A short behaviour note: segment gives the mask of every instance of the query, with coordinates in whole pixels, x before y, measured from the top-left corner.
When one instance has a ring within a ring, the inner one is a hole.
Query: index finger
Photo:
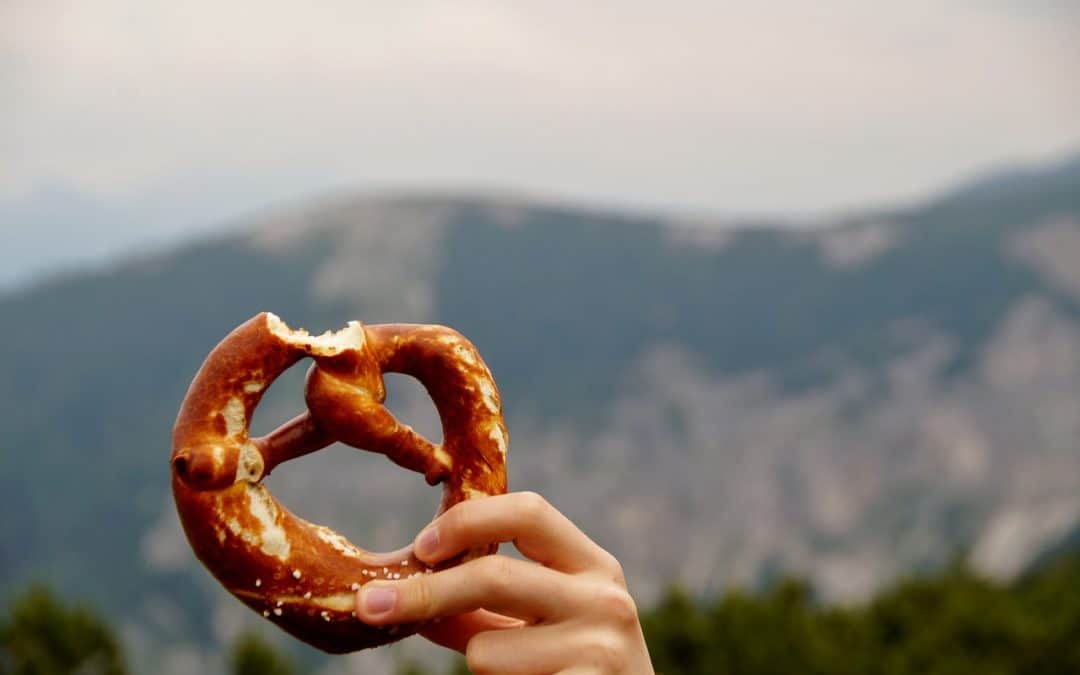
[[[406,579],[390,581],[380,579],[363,584],[357,594],[356,609],[358,619],[373,625],[394,625],[427,621],[439,617],[454,616],[481,609],[535,623],[572,616],[583,611],[592,599],[587,592],[588,584],[585,580],[525,561],[495,555],[482,557],[436,573],[413,575]]]
[[[414,540],[414,554],[428,564],[438,563],[469,549],[494,543],[512,542],[524,556],[547,567],[569,573],[598,569],[608,570],[618,565],[612,556],[586,536],[582,531],[538,494],[531,492],[520,492],[465,501],[454,506],[423,530]]]

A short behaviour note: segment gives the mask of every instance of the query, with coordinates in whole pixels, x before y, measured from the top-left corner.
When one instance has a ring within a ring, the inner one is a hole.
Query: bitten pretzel
[[[366,326],[353,321],[343,330],[316,337],[291,329],[274,314],[261,313],[234,330],[208,356],[188,390],[173,430],[172,487],[181,522],[197,557],[231,594],[294,636],[329,653],[343,653],[390,643],[416,632],[418,624],[382,629],[359,622],[353,611],[356,589],[375,578],[402,578],[431,571],[406,548],[382,555],[362,550],[331,529],[302,520],[280,505],[261,482],[279,463],[323,448],[336,441],[384,455],[399,465],[423,474],[428,483],[444,485],[439,514],[458,502],[474,497],[505,493],[507,437],[499,396],[490,372],[471,343],[454,330],[439,326],[394,324]],[[249,421],[264,392],[281,373],[306,356],[315,360],[307,375],[305,398],[308,410],[265,437],[249,438]],[[398,420],[385,408],[384,372],[404,373],[419,379],[433,399],[443,425],[443,443],[435,445]],[[494,552],[494,546],[475,549],[450,564]]]

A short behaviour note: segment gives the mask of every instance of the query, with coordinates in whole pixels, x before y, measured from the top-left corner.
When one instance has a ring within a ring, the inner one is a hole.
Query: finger
[[[454,616],[478,609],[484,609],[532,622],[569,616],[584,610],[581,599],[587,591],[584,580],[557,572],[529,562],[500,556],[486,556],[434,574],[419,575],[397,581],[370,581],[362,586],[357,596],[357,614],[363,621],[376,625],[385,625],[425,621],[438,617]]]
[[[467,644],[466,659],[472,672],[497,673],[553,673],[568,669],[585,669],[580,672],[609,673],[638,673],[651,672],[647,667],[647,653],[643,660],[634,656],[640,656],[634,642],[621,632],[580,620],[571,620],[558,623],[524,627],[520,629],[479,633]]]
[[[461,615],[444,618],[440,621],[431,623],[420,630],[421,635],[432,642],[464,654],[468,643],[478,633],[519,628],[527,625],[522,620],[481,609]]]
[[[471,548],[498,542],[513,542],[523,555],[548,567],[570,573],[611,566],[614,558],[592,541],[567,518],[536,493],[522,492],[465,501],[456,505],[443,514],[419,534],[414,542],[414,554],[428,564],[434,564]]]
[[[578,657],[573,648],[567,648],[574,641],[565,624],[556,625],[530,626],[514,630],[487,632],[476,635],[468,644],[465,654],[469,670],[474,673],[498,673],[502,675],[546,675],[570,666]]]

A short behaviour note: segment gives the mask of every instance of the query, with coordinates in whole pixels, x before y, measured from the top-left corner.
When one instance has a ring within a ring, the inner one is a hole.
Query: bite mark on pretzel
[[[333,356],[339,354],[348,349],[358,350],[362,349],[366,340],[362,324],[358,321],[349,321],[346,327],[337,331],[327,331],[317,336],[310,335],[306,329],[291,329],[276,315],[272,313],[267,313],[267,326],[272,333],[284,342],[306,349],[311,356]]]
[[[377,578],[400,578],[432,572],[407,549],[384,554],[368,552],[327,527],[304,521],[277,502],[261,481],[281,463],[318,450],[336,441],[381,454],[444,488],[438,514],[461,500],[506,492],[505,456],[508,442],[498,393],[488,369],[473,346],[462,335],[446,327],[402,324],[366,326],[354,320],[343,329],[316,336],[290,328],[276,315],[263,313],[237,328],[210,353],[191,385],[174,426],[172,459],[174,496],[184,529],[198,558],[234,596],[293,635],[323,650],[340,653],[392,642],[415,632],[420,626],[400,626],[388,631],[361,623],[352,612],[354,594],[364,582]],[[304,391],[308,410],[262,438],[249,438],[250,419],[264,392],[281,373],[303,358],[313,359]],[[383,405],[386,394],[383,372],[399,372],[417,377],[431,395],[443,425],[443,443],[434,444],[394,417]],[[450,564],[495,551],[489,546],[470,551]]]

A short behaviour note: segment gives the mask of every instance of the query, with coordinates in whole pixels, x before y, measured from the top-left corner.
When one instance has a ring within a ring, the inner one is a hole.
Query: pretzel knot
[[[365,582],[378,578],[402,578],[431,571],[406,548],[382,554],[365,551],[330,529],[298,518],[278,502],[260,481],[282,462],[323,448],[336,441],[378,453],[444,487],[437,515],[464,499],[505,493],[507,437],[499,396],[490,372],[471,343],[454,330],[440,326],[395,324],[366,326],[352,321],[342,330],[316,337],[290,328],[273,314],[261,313],[232,331],[209,355],[187,391],[173,431],[172,489],[183,528],[197,557],[231,594],[294,636],[329,653],[343,653],[390,643],[416,632],[418,624],[379,628],[360,623],[353,611],[355,593]],[[314,359],[305,386],[306,411],[264,437],[249,438],[249,421],[264,392],[281,373],[305,357]],[[385,406],[384,372],[409,374],[424,384],[440,416],[444,439],[438,446],[397,420]],[[446,565],[495,552],[491,546],[473,550]]]

